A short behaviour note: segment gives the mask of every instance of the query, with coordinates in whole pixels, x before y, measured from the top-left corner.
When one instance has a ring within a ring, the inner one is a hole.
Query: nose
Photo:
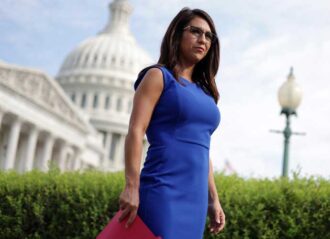
[[[207,41],[205,33],[201,34],[198,38],[198,41],[203,43],[207,43]]]

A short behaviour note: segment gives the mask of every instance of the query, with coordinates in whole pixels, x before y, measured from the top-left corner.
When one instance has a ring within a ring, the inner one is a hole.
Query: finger
[[[216,235],[218,233],[222,230],[223,226],[222,228],[222,223],[218,223],[216,222],[212,225],[213,229],[213,230]]]
[[[126,219],[126,215],[127,216],[129,212],[129,208],[125,208],[122,212],[122,213],[119,218],[118,221],[121,222],[125,217]]]
[[[220,232],[219,227],[215,227],[213,231],[214,234],[216,234]]]
[[[215,222],[217,230],[219,229],[219,231],[223,229],[224,228],[225,220],[225,215],[221,212],[219,213],[217,213]]]
[[[122,211],[126,209],[127,208],[127,204],[126,203],[122,203],[121,205],[120,203],[120,210],[122,210]]]
[[[127,204],[128,203],[123,200],[120,200],[119,203],[120,209],[122,209],[126,207]]]
[[[225,217],[225,216],[223,213],[221,216],[221,221],[220,230],[223,230],[224,227],[226,222]]]
[[[224,221],[223,224],[222,222],[219,229],[220,231],[224,229],[225,223]]]
[[[214,233],[214,230],[215,232],[218,227],[218,225],[214,224],[212,224],[210,228],[212,232],[213,231]]]
[[[136,216],[136,210],[132,211],[131,212],[129,218],[126,224],[126,228],[128,228],[133,222]]]
[[[220,224],[216,223],[218,222],[212,221],[210,225],[212,227],[218,227],[216,226]]]
[[[219,231],[222,231],[221,227],[220,229],[219,227],[216,231],[217,234],[221,232]]]
[[[224,223],[220,223],[222,224],[219,224],[216,226],[215,233],[218,233],[223,230],[224,226]]]
[[[213,226],[212,228],[212,232],[215,233],[217,233],[218,227],[219,226]]]

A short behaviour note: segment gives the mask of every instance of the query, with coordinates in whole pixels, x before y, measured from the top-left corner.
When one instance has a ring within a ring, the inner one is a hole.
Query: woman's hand
[[[128,228],[133,222],[137,214],[137,212],[139,205],[139,188],[137,187],[131,187],[125,186],[124,190],[123,191],[120,195],[119,202],[120,210],[122,210],[122,213],[118,220],[120,222],[128,216],[129,216],[128,220],[126,224],[126,228]]]
[[[217,234],[218,233],[224,228],[225,224],[225,215],[218,199],[214,200],[216,201],[210,202],[209,201],[208,208],[208,215],[210,219],[209,229],[211,233]]]

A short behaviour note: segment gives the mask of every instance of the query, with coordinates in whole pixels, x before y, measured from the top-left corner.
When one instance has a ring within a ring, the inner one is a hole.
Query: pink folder
[[[128,219],[128,215],[123,221],[119,222],[118,223],[118,219],[123,211],[119,210],[116,214],[110,221],[106,227],[103,230],[97,237],[96,239],[163,239],[160,237],[156,237],[151,231],[144,223],[141,218],[137,215],[132,224],[127,228],[125,228],[126,223]]]

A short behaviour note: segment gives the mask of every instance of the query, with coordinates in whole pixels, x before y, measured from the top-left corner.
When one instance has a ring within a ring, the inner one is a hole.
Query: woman
[[[134,85],[135,93],[128,133],[125,142],[125,173],[126,185],[120,196],[119,202],[122,212],[119,222],[128,216],[127,227],[133,222],[137,213],[156,236],[160,236],[164,239],[202,239],[208,212],[210,219],[210,233],[217,233],[223,229],[225,224],[225,216],[220,204],[214,180],[212,164],[209,157],[210,136],[219,125],[220,119],[220,113],[216,104],[219,96],[216,86],[215,79],[219,63],[219,43],[213,21],[207,13],[201,10],[185,8],[178,13],[169,26],[162,42],[161,53],[158,63],[141,71]],[[140,175],[140,168],[142,149],[142,142],[145,132],[150,144],[144,165]]]

